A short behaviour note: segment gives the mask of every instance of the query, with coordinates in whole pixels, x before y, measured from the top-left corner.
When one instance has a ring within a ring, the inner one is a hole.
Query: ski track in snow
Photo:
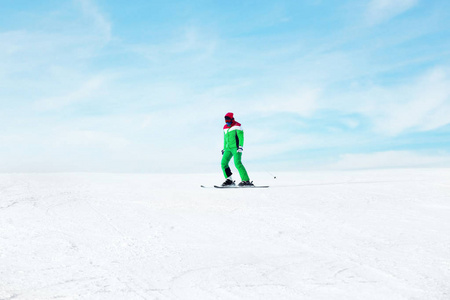
[[[174,175],[114,174],[0,174],[0,300],[19,299],[303,299],[450,299],[450,169],[409,169],[336,172],[305,172],[277,174],[276,180],[263,173],[250,174],[257,184],[270,184],[270,189],[201,189],[200,184],[212,185],[222,181],[220,174]]]

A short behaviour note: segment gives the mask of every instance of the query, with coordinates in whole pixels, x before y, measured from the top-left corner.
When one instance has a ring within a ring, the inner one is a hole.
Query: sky
[[[301,170],[423,167],[450,167],[450,2],[446,0],[390,0],[219,1],[197,0],[188,1],[50,0],[1,0],[0,23],[0,172],[152,172],[167,173],[220,172],[224,114],[234,112],[236,120],[242,124],[245,134],[243,161],[249,171],[292,171]]]

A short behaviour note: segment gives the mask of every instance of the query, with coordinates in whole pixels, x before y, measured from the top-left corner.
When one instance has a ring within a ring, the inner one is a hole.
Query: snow
[[[276,180],[266,173],[250,174],[255,183],[272,185],[269,189],[201,189],[200,184],[212,185],[223,181],[219,174],[181,174],[175,175],[143,174],[0,174],[0,299],[289,299],[450,299],[450,169],[389,170],[279,173]]]

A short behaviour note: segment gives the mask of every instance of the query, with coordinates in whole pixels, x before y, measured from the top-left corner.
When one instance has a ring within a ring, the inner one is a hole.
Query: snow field
[[[0,174],[0,299],[283,299],[450,299],[450,169],[409,169],[368,171],[279,173],[276,180],[264,173],[250,174],[255,183],[272,185],[269,189],[201,189],[200,184],[212,185],[223,181],[219,174],[159,175],[137,174]]]

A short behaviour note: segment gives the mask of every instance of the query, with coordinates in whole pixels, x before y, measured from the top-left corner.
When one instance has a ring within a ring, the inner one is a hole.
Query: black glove
[[[221,150],[222,155],[223,155],[225,151],[223,150]]]

